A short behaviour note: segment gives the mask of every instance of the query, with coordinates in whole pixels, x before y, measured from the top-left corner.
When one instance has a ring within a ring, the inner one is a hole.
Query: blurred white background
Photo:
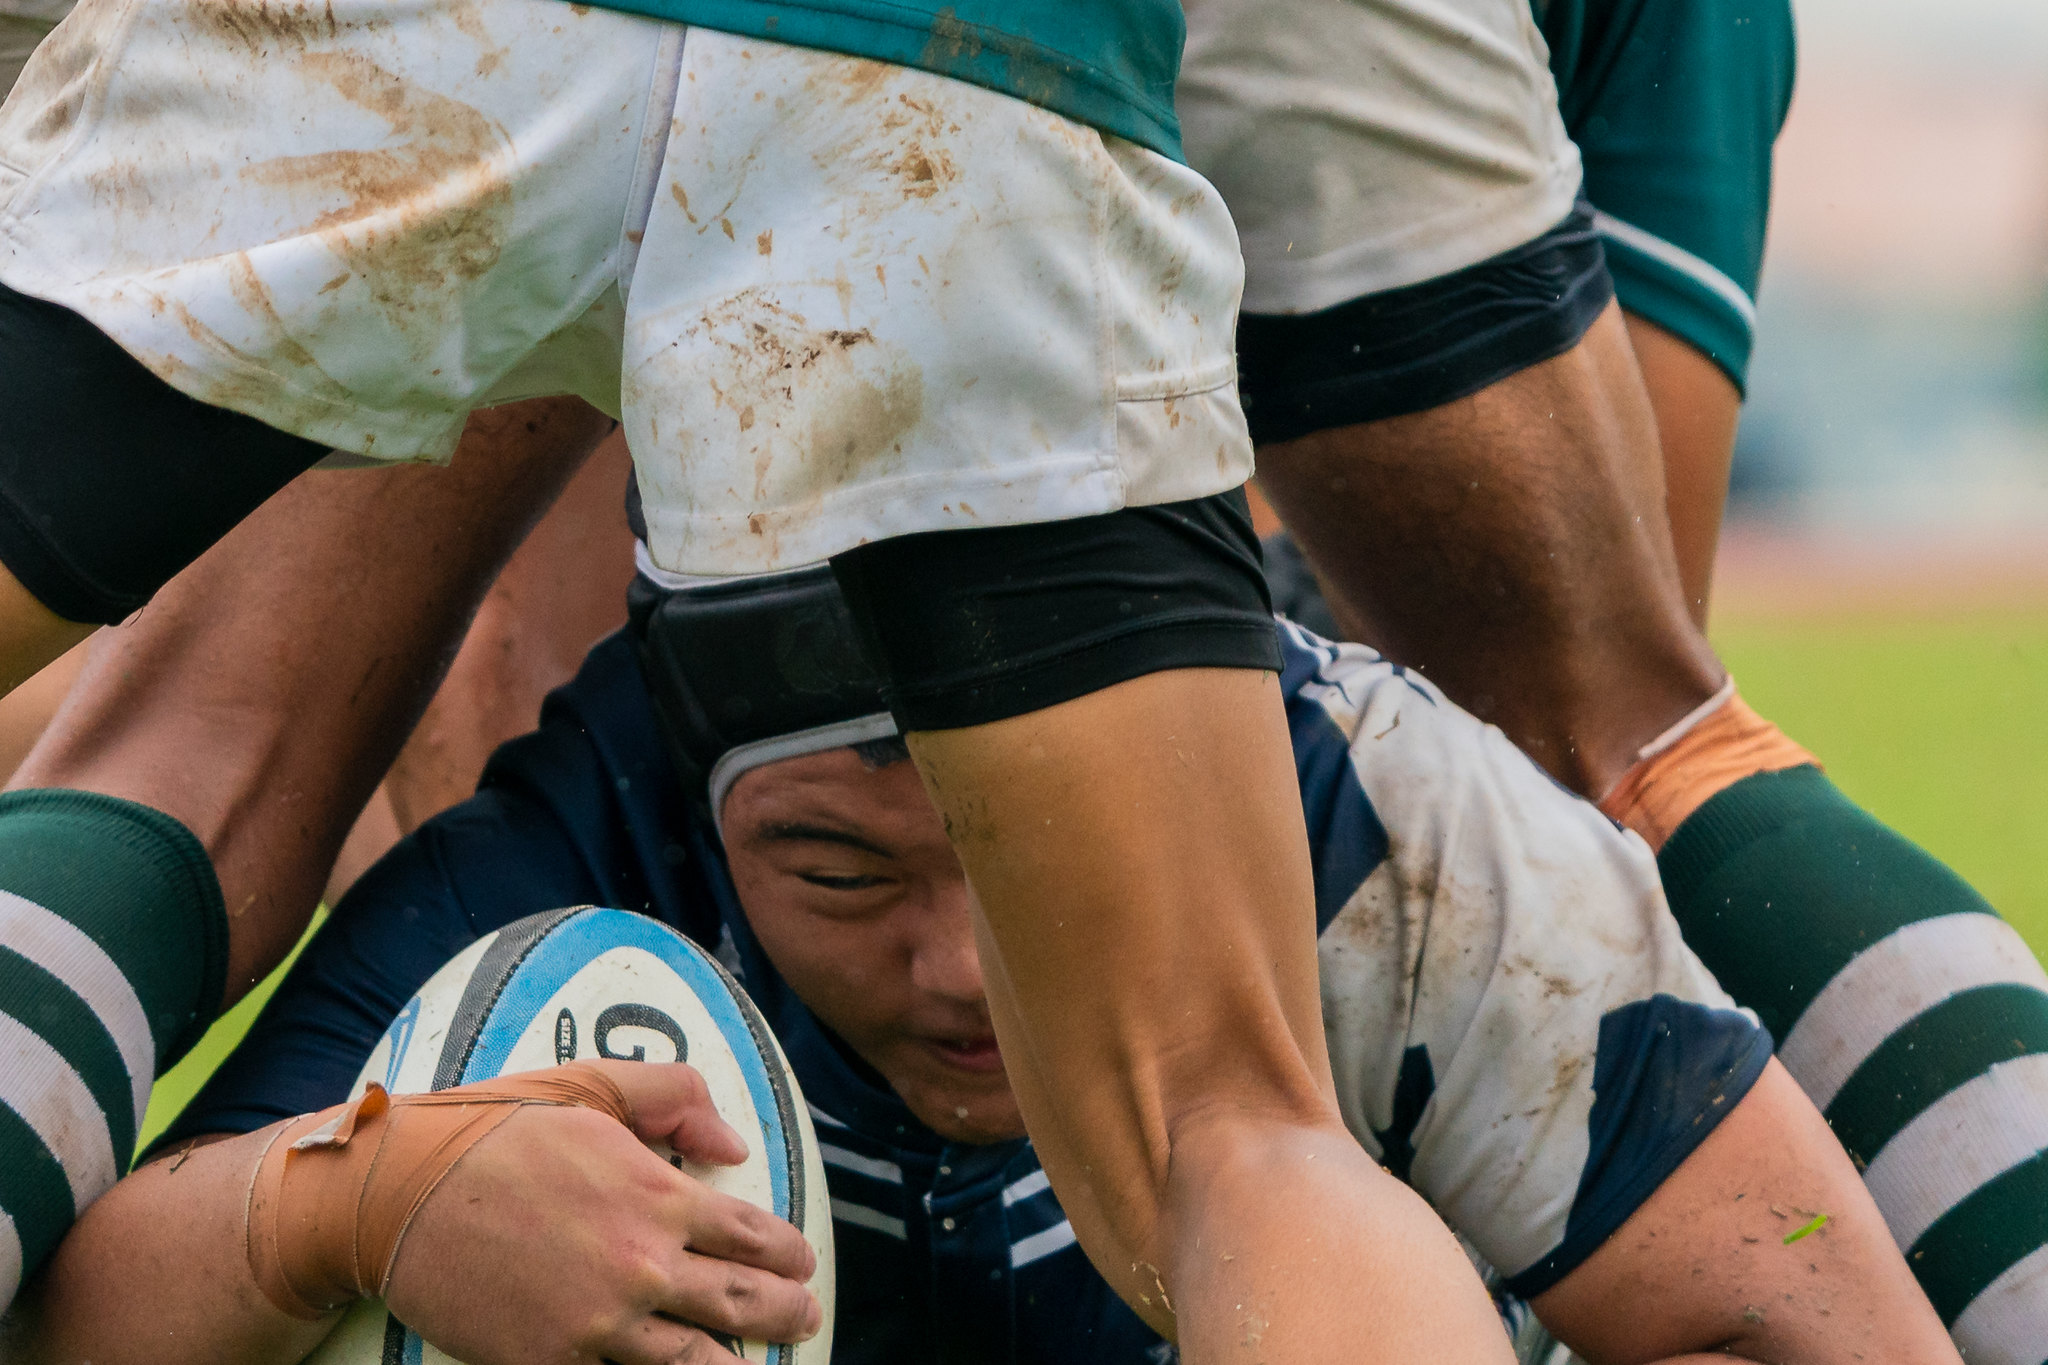
[[[1916,544],[1939,554],[2048,546],[2048,0],[1797,0],[1801,64],[1792,114],[1778,146],[1775,209],[1760,302],[1760,333],[1731,506],[1734,536],[1898,549]]]

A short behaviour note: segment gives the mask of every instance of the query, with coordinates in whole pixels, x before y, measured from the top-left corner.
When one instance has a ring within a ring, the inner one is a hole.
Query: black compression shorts
[[[1052,523],[911,535],[866,545],[832,560],[869,656],[883,676],[883,694],[902,731],[939,730],[987,723],[1046,707],[1150,673],[1178,668],[1219,667],[1279,670],[1280,660],[1268,589],[1242,489],[1227,494]]]
[[[1244,315],[1239,324],[1240,391],[1253,439],[1261,444],[1295,439],[1315,432],[1424,411],[1460,399],[1574,347],[1614,295],[1588,206],[1582,205],[1556,227],[1525,245],[1438,279],[1357,299],[1319,312],[1296,315]]]
[[[145,603],[154,592],[274,493],[328,453],[327,447],[282,432],[246,416],[200,403],[171,388],[77,314],[0,286],[0,536],[0,561],[30,593],[60,617],[81,623],[116,623]]]

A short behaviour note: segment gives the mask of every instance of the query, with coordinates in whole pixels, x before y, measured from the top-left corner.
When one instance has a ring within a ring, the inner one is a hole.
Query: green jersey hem
[[[1669,331],[1707,356],[1734,384],[1739,394],[1746,396],[1747,373],[1754,346],[1753,316],[1738,310],[1724,293],[1604,233],[1603,243],[1616,297],[1623,308]]]
[[[889,0],[824,0],[811,4],[771,0],[600,0],[601,7],[790,45],[845,54],[927,71],[1010,95],[1185,163],[1172,95],[1185,31],[1178,5],[1103,4],[1060,9],[1005,0],[968,0],[941,8]],[[1021,10],[1036,13],[1051,42],[1027,35]]]

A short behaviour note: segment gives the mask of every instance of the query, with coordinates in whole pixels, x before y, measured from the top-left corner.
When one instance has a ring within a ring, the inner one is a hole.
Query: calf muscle
[[[1506,1358],[1506,1344],[1479,1282],[1433,1215],[1376,1168],[1340,1124],[1322,1032],[1305,830],[1276,686],[1270,673],[1191,669],[1152,674],[1040,712],[968,730],[912,734],[909,742],[979,900],[977,931],[995,1026],[1032,1140],[1086,1252],[1118,1292],[1157,1329],[1180,1338],[1190,1362],[1272,1359],[1422,1360],[1446,1343],[1472,1346],[1468,1359]],[[1112,743],[1128,760],[1085,787],[1072,777]],[[1394,1322],[1414,1323],[1414,1336],[1380,1334]]]
[[[1670,537],[1657,429],[1618,310],[1610,308],[1574,349],[1457,402],[1423,413],[1327,431],[1260,451],[1261,485],[1316,567],[1345,632],[1428,674],[1466,708],[1497,725],[1554,775],[1584,795],[1598,796],[1634,762],[1637,750],[1713,693],[1724,672],[1689,617]]]
[[[158,594],[132,622],[100,634],[78,685],[10,784],[16,787],[71,787],[130,799],[172,815],[197,834],[215,863],[231,920],[226,1006],[255,984],[300,936],[350,827],[437,686],[478,603],[500,567],[610,425],[579,400],[550,399],[476,413],[452,467],[304,473]]]

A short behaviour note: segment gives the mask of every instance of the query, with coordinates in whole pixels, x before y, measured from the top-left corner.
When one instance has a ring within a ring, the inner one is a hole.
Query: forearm
[[[1577,1269],[1531,1301],[1540,1320],[1584,1359],[1606,1365],[1748,1357],[1784,1365],[1957,1365],[1958,1357],[1932,1307],[1914,1281],[1861,1181],[1821,1116],[1774,1060],[1745,1097],[1617,1232]]]
[[[251,1179],[274,1128],[171,1153],[133,1173],[86,1211],[43,1274],[28,1287],[15,1309],[19,1321],[0,1355],[21,1365],[280,1365],[299,1360],[331,1329],[333,1318],[313,1324],[287,1315],[262,1295],[251,1274],[246,1248],[245,1214]]]

